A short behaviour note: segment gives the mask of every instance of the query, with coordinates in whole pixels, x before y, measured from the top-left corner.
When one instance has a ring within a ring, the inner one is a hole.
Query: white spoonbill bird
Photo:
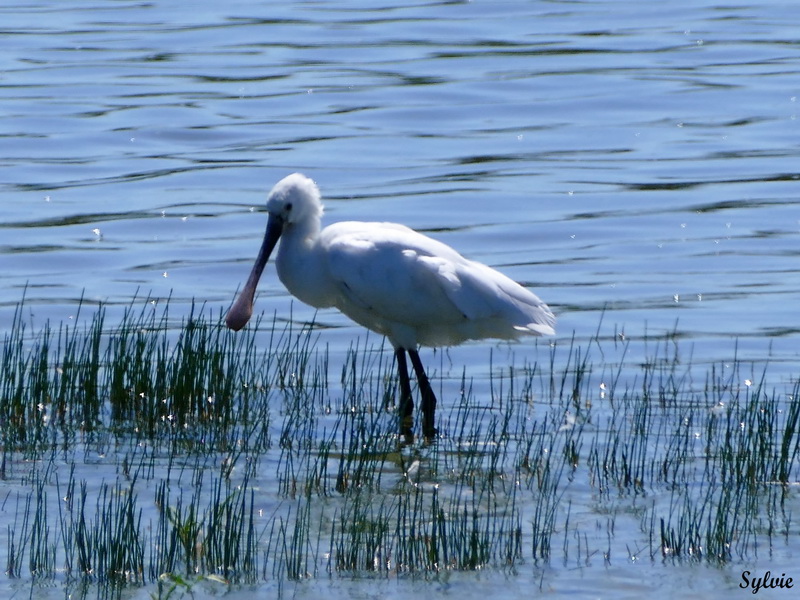
[[[320,229],[323,210],[319,191],[313,180],[295,172],[279,181],[270,192],[267,202],[269,216],[264,239],[247,282],[226,317],[227,326],[235,330],[243,328],[252,315],[255,291],[265,265],[280,237],[276,261],[278,276],[291,294],[303,302],[317,308],[335,307],[357,323],[388,338],[394,347],[400,384],[400,429],[406,439],[412,439],[413,403],[406,358],[407,353],[414,369],[421,398],[423,436],[430,439],[436,435],[435,420],[436,399],[418,354],[418,346],[445,346],[483,338],[514,339],[523,334],[554,335],[555,317],[547,305],[531,292],[501,273],[483,264],[466,259],[450,247],[402,225],[382,222],[339,222]]]

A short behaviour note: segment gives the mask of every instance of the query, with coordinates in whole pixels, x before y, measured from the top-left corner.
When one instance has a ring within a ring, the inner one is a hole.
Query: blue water
[[[737,357],[768,362],[776,383],[797,378],[800,221],[800,127],[797,119],[800,90],[800,19],[794,3],[586,1],[361,3],[356,1],[275,3],[51,2],[45,0],[0,6],[0,329],[23,296],[32,323],[72,318],[79,299],[126,307],[135,295],[168,298],[175,312],[197,299],[216,311],[228,305],[246,276],[263,234],[265,194],[277,180],[296,170],[315,178],[325,198],[327,220],[396,220],[427,233],[533,288],[559,314],[559,336],[586,342],[596,333],[633,339],[675,331],[700,368]],[[315,312],[290,299],[268,266],[256,309],[285,318],[309,321]],[[316,315],[335,357],[365,332],[331,310]],[[450,352],[454,378],[466,367],[478,381],[489,373],[489,341]],[[590,595],[608,573],[598,566],[586,587],[565,586],[568,570],[539,575],[556,596]],[[621,579],[610,588],[618,597],[641,593],[641,583],[623,563],[614,563]],[[696,578],[731,591],[738,583],[710,568]],[[662,571],[656,578],[669,597],[686,582]],[[530,350],[514,347],[518,360]]]

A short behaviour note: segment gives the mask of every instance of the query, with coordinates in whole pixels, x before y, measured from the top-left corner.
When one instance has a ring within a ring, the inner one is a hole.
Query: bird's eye
[[[291,212],[293,204],[290,202],[285,205],[285,209],[287,212]]]

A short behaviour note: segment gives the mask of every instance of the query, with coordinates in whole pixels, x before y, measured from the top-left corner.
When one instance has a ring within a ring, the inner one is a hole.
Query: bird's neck
[[[294,225],[290,228],[286,229],[282,235],[276,261],[278,276],[291,294],[307,304],[319,308],[331,306],[329,298],[330,292],[327,288],[327,280],[321,271],[322,263],[318,247],[319,233],[319,224],[313,225],[302,228]]]
[[[310,219],[301,222],[295,223],[284,229],[281,240],[281,246],[291,246],[294,252],[299,252],[308,251],[316,242],[319,236],[320,228],[320,224],[318,220],[314,219]]]

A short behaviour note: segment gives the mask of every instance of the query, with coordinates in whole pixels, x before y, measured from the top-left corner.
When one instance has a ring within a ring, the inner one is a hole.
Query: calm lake
[[[558,314],[558,341],[591,347],[591,339],[633,340],[623,361],[634,370],[654,349],[643,340],[673,338],[700,378],[686,385],[700,389],[706,369],[738,359],[768,366],[770,384],[783,393],[800,375],[800,193],[800,15],[794,2],[637,2],[632,0],[377,2],[172,2],[15,0],[0,7],[0,329],[6,332],[20,300],[31,327],[74,320],[81,297],[85,314],[104,302],[111,322],[131,303],[169,300],[176,320],[196,301],[215,313],[227,307],[246,278],[264,232],[266,192],[283,176],[299,170],[319,183],[326,209],[325,223],[341,220],[395,221],[427,233],[471,258],[491,265],[535,291]],[[581,566],[556,559],[546,568],[455,573],[436,581],[323,578],[298,586],[297,597],[419,597],[433,591],[446,597],[567,597],[668,598],[687,593],[709,597],[751,596],[739,586],[742,570],[784,572],[800,580],[798,527],[776,549],[723,565],[634,561],[622,550]],[[462,372],[482,391],[493,369],[547,360],[547,341],[536,344],[474,343],[445,351],[423,350],[445,410],[454,404]],[[329,348],[333,373],[353,343],[381,343],[335,311],[316,312],[289,297],[269,264],[255,306],[269,318],[320,323],[319,344]],[[60,598],[56,590],[0,576],[0,595]],[[6,528],[16,513],[1,501],[17,491],[13,481],[0,481],[0,557],[5,565]],[[572,501],[591,514],[592,491],[585,489]],[[115,465],[86,476],[113,480]],[[788,597],[790,590],[765,590],[758,597]],[[146,589],[132,590],[130,597],[149,597]],[[597,352],[595,365],[611,359]]]

